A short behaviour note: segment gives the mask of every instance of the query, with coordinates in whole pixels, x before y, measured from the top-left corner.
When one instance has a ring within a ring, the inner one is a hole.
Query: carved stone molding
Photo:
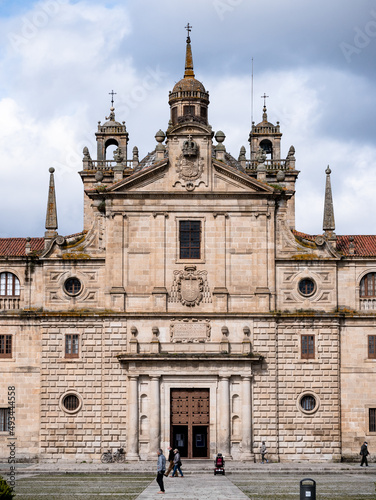
[[[194,265],[186,265],[183,270],[177,271],[179,270],[174,271],[174,278],[169,298],[169,302],[180,302],[184,305],[191,307],[199,305],[201,301],[208,303],[212,302],[211,294],[207,280],[207,271],[198,271]]]

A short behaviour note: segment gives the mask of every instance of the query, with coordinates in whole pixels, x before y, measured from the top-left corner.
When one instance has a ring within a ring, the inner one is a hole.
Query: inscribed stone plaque
[[[179,342],[179,341],[190,342],[202,342],[209,338],[210,334],[210,325],[209,321],[202,321],[198,322],[177,322],[171,324],[171,340]]]

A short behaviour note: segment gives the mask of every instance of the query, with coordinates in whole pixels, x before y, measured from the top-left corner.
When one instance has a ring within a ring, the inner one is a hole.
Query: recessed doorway
[[[174,449],[178,448],[182,458],[209,458],[209,410],[210,406],[209,401],[209,389],[171,389],[171,442]]]

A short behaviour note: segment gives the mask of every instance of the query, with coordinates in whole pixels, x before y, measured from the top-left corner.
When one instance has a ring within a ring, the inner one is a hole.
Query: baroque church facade
[[[128,133],[124,122],[116,122],[114,106],[96,133],[96,161],[85,147],[81,175],[84,192],[84,227],[81,233],[68,236],[58,235],[53,168],[51,170],[45,234],[43,238],[0,238],[0,456],[7,459],[9,439],[15,440],[17,456],[21,459],[96,461],[104,450],[124,447],[127,460],[153,459],[157,448],[178,447],[183,458],[210,458],[219,451],[229,458],[254,461],[262,440],[266,440],[272,461],[354,459],[363,440],[376,444],[376,398],[372,389],[376,382],[376,236],[337,236],[335,230],[329,166],[326,172],[324,220],[322,235],[310,235],[296,231],[294,197],[298,173],[293,146],[282,159],[280,125],[269,123],[265,104],[261,123],[253,124],[249,135],[250,157],[243,146],[237,159],[226,151],[224,132],[214,132],[209,123],[209,94],[194,74],[191,44],[188,30],[184,75],[169,94],[170,120],[166,131],[157,131],[155,150],[140,161],[137,148],[128,156]],[[15,436],[11,433],[8,391],[15,392]],[[113,160],[106,156],[109,146],[116,146]]]

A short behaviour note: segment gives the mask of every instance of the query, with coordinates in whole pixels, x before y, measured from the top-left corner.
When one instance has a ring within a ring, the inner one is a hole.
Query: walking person
[[[166,459],[161,448],[159,448],[157,452],[158,457],[157,466],[157,476],[156,480],[160,488],[159,494],[161,494],[165,493],[163,478],[165,472],[166,466]]]
[[[262,443],[260,447],[261,461],[261,463],[264,463],[265,461],[265,456],[267,452],[267,447],[266,449],[265,441],[262,441]],[[266,458],[266,462],[268,463],[268,461]]]
[[[182,463],[181,463],[179,450],[175,448],[174,453],[174,465],[173,472],[171,477],[173,477],[178,470],[179,472],[181,477],[185,477],[184,476],[181,470]]]
[[[169,465],[168,469],[164,474],[167,478],[169,475],[174,466],[174,452],[171,446],[169,446],[168,449],[168,456],[167,461],[168,459]],[[177,476],[177,472],[176,471],[175,476]]]
[[[361,447],[360,454],[362,456],[362,460],[361,461],[360,466],[363,466],[364,462],[367,467],[368,467],[368,462],[367,457],[369,454],[368,447],[368,443],[366,442],[364,442]]]

